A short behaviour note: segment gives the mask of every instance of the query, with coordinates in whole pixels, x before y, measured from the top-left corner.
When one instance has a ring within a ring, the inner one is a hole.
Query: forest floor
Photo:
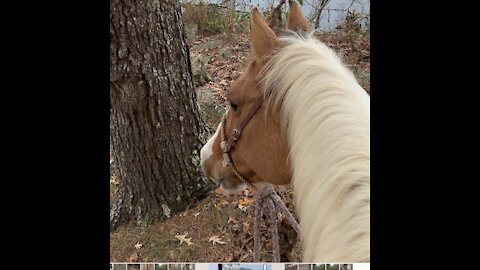
[[[253,190],[248,190],[229,201],[213,190],[206,198],[182,213],[178,213],[166,220],[149,225],[128,224],[120,227],[110,234],[110,262],[252,262],[253,242],[252,228],[253,224]],[[205,37],[199,37],[194,41],[189,41],[192,66],[200,65],[196,68],[204,69],[210,75],[200,76],[197,81],[210,76],[212,81],[199,83],[196,88],[199,105],[203,112],[207,126],[214,132],[225,109],[224,92],[240,74],[245,60],[248,56],[250,46],[248,34],[220,35]],[[333,33],[324,33],[317,36],[322,41],[339,53],[345,63],[354,73],[361,86],[368,92],[370,91],[370,35],[338,31]],[[279,237],[282,261],[300,262],[300,253],[295,231],[283,219],[279,226]],[[273,260],[271,239],[267,222],[261,222],[262,242],[261,260],[267,262]],[[289,209],[293,212],[293,191],[287,186],[275,188]],[[111,203],[115,198],[116,187],[115,175],[111,175]]]

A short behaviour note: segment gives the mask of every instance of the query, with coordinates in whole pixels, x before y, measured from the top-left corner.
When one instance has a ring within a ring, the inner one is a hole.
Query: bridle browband
[[[230,151],[235,142],[240,138],[241,133],[245,127],[257,112],[265,101],[269,98],[271,92],[270,90],[266,96],[260,96],[257,100],[254,106],[250,111],[245,119],[241,123],[239,127],[233,129],[228,141],[225,136],[225,128],[227,116],[229,109],[225,112],[222,118],[221,127],[221,144],[220,144],[223,154],[223,160],[222,165],[225,167],[231,167],[235,175],[243,182],[251,186],[253,185],[246,180],[246,179],[236,168],[230,155]]]

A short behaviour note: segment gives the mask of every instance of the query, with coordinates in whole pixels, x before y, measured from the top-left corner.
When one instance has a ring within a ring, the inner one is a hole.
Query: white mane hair
[[[331,49],[311,36],[305,37],[295,36],[279,38],[285,46],[273,55],[265,71],[263,81],[266,90],[272,89],[271,103],[275,106],[281,106],[282,123],[288,138],[290,150],[289,157],[293,170],[292,184],[294,192],[296,212],[300,222],[303,245],[303,260],[310,262],[370,262],[370,97],[357,82],[354,76]]]

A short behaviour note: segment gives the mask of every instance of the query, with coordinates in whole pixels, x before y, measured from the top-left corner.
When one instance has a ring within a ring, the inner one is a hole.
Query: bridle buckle
[[[241,132],[239,130],[235,129],[233,129],[231,136],[232,137],[234,141],[238,140],[238,139],[240,136]]]

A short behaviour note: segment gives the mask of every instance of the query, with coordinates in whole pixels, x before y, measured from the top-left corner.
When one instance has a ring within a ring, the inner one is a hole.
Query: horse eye
[[[231,102],[230,101],[230,105],[234,112],[235,111],[237,110],[237,105]]]

